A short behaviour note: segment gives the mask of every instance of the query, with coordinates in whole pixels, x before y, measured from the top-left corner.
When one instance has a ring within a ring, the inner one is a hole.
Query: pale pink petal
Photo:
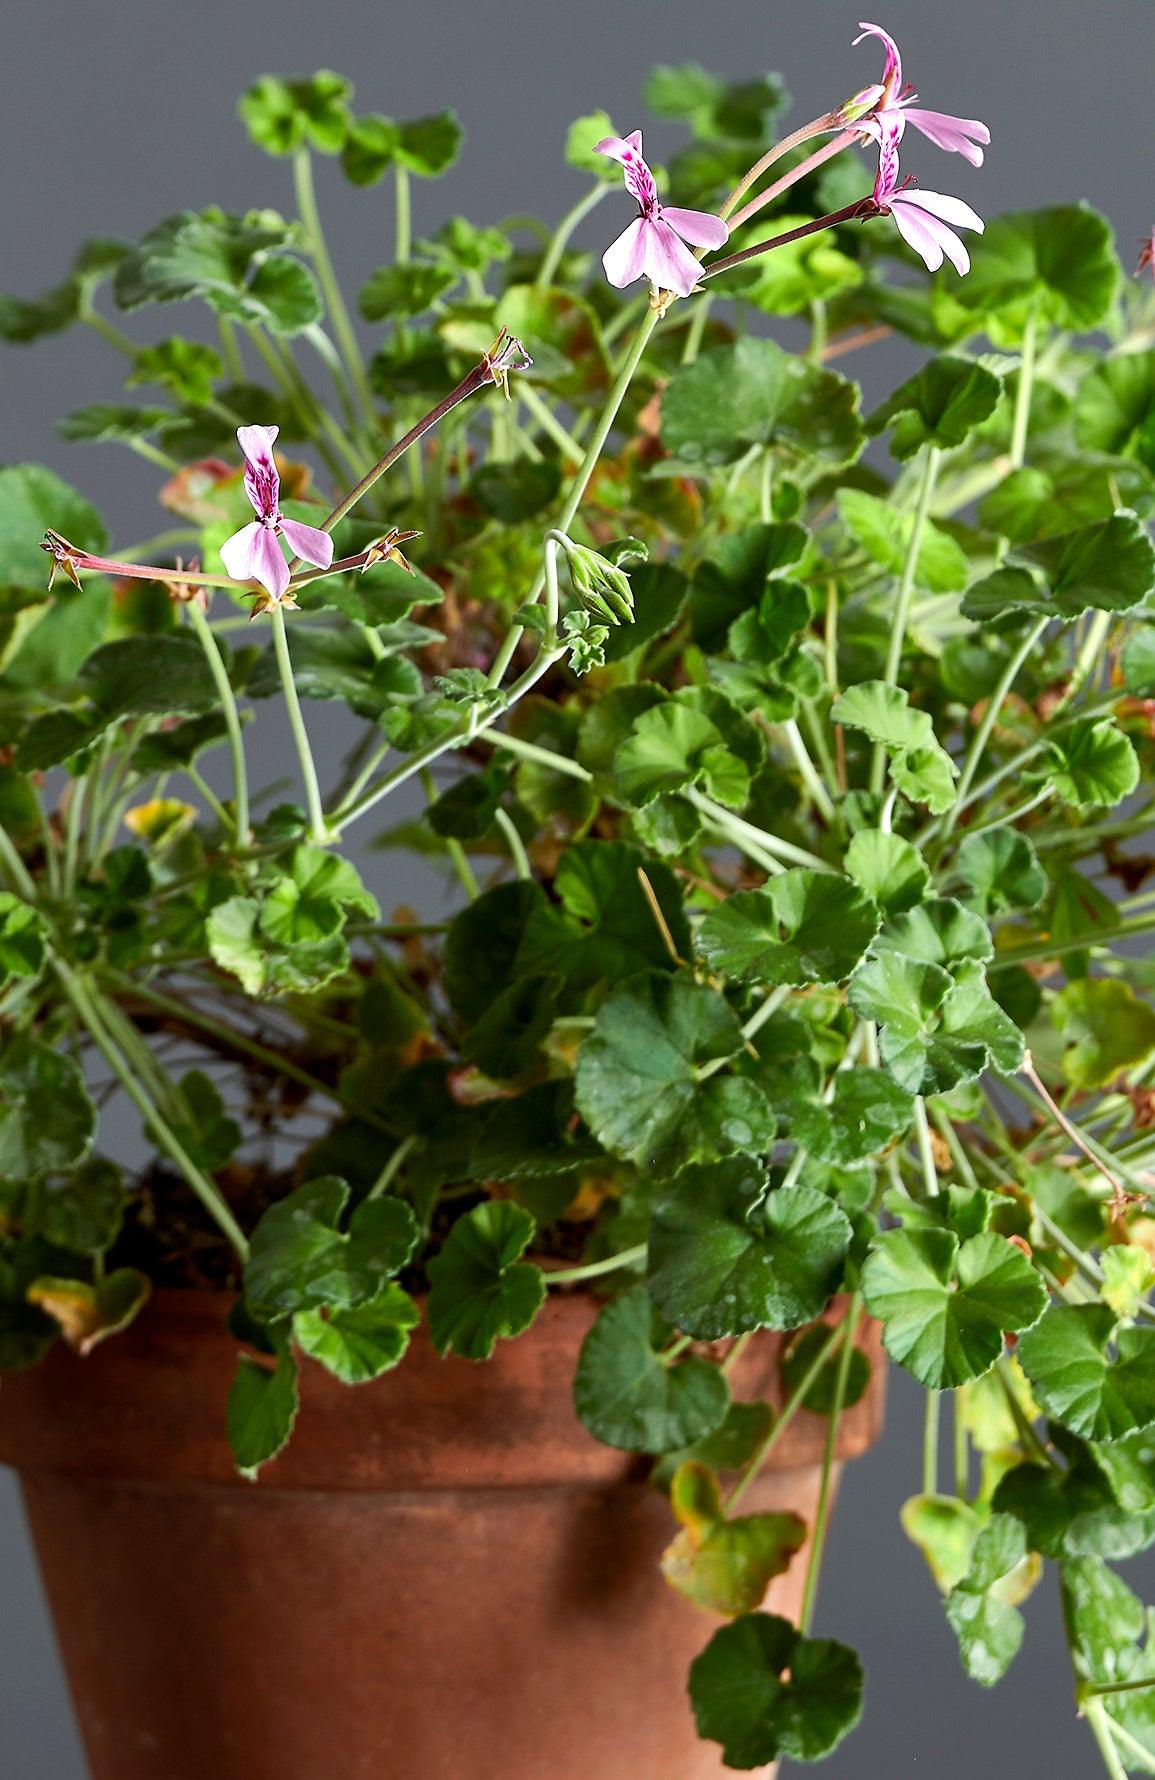
[[[252,572],[273,597],[279,600],[289,585],[290,573],[276,533],[272,528],[262,526],[257,548],[260,560]]]
[[[602,263],[608,281],[617,288],[624,288],[642,276],[645,268],[645,219],[640,217],[635,219],[604,253]]]
[[[261,560],[260,538],[265,529],[259,522],[253,522],[240,529],[220,545],[219,554],[229,576],[238,580],[246,580],[253,577]]]
[[[284,517],[281,522],[281,530],[290,548],[296,556],[320,568],[329,569],[333,559],[333,542],[331,536],[322,530]]]
[[[729,239],[729,225],[716,215],[695,210],[662,206],[661,219],[670,224],[681,238],[693,245],[711,249],[720,247]]]
[[[681,297],[689,296],[701,276],[701,265],[684,245],[672,226],[664,220],[641,218],[644,241],[644,271],[653,283],[661,289],[671,290]]]
[[[909,205],[900,205],[896,202],[891,212],[901,237],[921,256],[929,271],[937,271],[942,264],[944,256],[942,236],[950,232],[935,219]]]
[[[884,83],[893,96],[902,86],[902,70],[901,57],[897,44],[887,32],[877,25],[860,21],[860,35],[852,41],[854,46],[860,43],[867,37],[873,37],[881,41],[885,47],[886,57],[884,71]]]
[[[642,134],[639,129],[626,138],[610,136],[599,141],[595,146],[595,152],[603,154],[623,164],[628,164],[631,160],[642,157]]]
[[[904,193],[896,193],[893,202],[912,204],[951,225],[971,229],[981,234],[985,227],[983,220],[966,202],[956,197],[918,188],[914,188]]]
[[[879,163],[873,195],[876,203],[886,206],[897,187],[900,168],[898,148],[903,132],[902,113],[894,110],[888,110],[879,115]]]
[[[272,519],[276,517],[279,499],[279,478],[273,458],[273,447],[279,432],[278,426],[266,427],[253,425],[237,428],[237,437],[245,458],[244,485],[252,506],[261,519]]]
[[[939,112],[918,107],[906,107],[905,112],[907,120],[937,146],[948,152],[957,152],[975,167],[983,165],[983,147],[991,142],[989,129],[978,120],[961,118]]]

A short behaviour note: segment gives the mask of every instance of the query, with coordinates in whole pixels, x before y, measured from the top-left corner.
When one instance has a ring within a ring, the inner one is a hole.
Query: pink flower
[[[858,127],[881,144],[883,135],[889,128],[896,128],[899,139],[907,122],[911,124],[942,150],[959,153],[974,166],[981,166],[984,158],[983,149],[990,141],[990,131],[981,122],[914,106],[917,95],[912,88],[903,86],[901,56],[896,42],[878,26],[863,21],[855,45],[868,36],[879,38],[886,49],[882,86],[864,89],[843,108],[850,122],[859,120]],[[868,115],[860,116],[863,105],[869,105]]]
[[[874,202],[882,213],[892,215],[901,236],[922,257],[929,271],[937,271],[947,256],[959,273],[964,274],[970,270],[970,259],[966,247],[950,225],[984,232],[984,222],[972,208],[960,199],[928,191],[914,191],[900,188],[898,144],[902,129],[891,119],[881,139],[879,167],[873,195]]]
[[[282,516],[279,506],[280,481],[273,457],[273,447],[280,428],[255,425],[237,428],[237,437],[245,458],[244,487],[258,519],[235,533],[220,546],[220,555],[228,574],[236,580],[257,579],[275,600],[281,600],[289,584],[290,572],[278,539],[283,535],[294,554],[320,568],[329,569],[333,558],[333,539],[324,531]]]
[[[1155,278],[1155,230],[1143,240],[1138,262],[1136,267],[1135,276],[1141,275],[1145,269],[1149,270],[1153,278]]]
[[[642,155],[642,132],[636,131],[626,138],[608,137],[596,144],[596,150],[623,164],[625,187],[638,202],[640,214],[602,256],[608,282],[621,289],[644,275],[655,287],[687,297],[700,277],[700,263],[684,244],[716,249],[728,240],[729,226],[714,214],[660,205],[655,180]]]

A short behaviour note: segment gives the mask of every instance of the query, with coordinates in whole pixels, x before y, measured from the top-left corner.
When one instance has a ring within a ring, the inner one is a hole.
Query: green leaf
[[[475,1361],[489,1358],[498,1338],[512,1338],[524,1332],[536,1318],[546,1298],[546,1280],[539,1268],[520,1259],[535,1233],[535,1220],[521,1207],[509,1201],[487,1201],[456,1221],[440,1252],[427,1264],[431,1286],[428,1304],[430,1333],[439,1353],[453,1351]]]
[[[399,1363],[407,1350],[410,1332],[420,1321],[420,1313],[410,1296],[394,1283],[389,1283],[375,1296],[356,1306],[331,1308],[326,1313],[316,1310],[298,1311],[293,1319],[293,1337],[302,1350],[344,1383],[353,1384],[370,1381]]]
[[[46,530],[52,528],[62,533],[80,549],[101,554],[108,546],[108,532],[96,509],[53,472],[37,464],[19,464],[0,468],[0,561],[5,579],[10,584],[40,588],[47,579],[47,559],[39,546]],[[95,590],[91,586],[75,599],[91,599]]]
[[[769,340],[746,337],[733,346],[715,347],[701,354],[693,364],[678,369],[662,394],[661,439],[673,456],[686,464],[717,465],[734,461],[752,445],[778,446],[837,465],[853,461],[862,449],[864,433],[858,410],[858,385],[787,352]]]
[[[353,92],[352,83],[330,70],[320,70],[311,76],[291,79],[265,75],[251,86],[241,99],[237,108],[253,142],[272,156],[286,156],[306,143],[329,155],[341,151],[350,122],[348,108]]]
[[[258,995],[265,985],[266,967],[265,954],[258,937],[258,922],[261,910],[260,901],[251,897],[233,896],[216,905],[210,913],[205,924],[205,935],[210,957],[223,969],[236,976],[247,994]]]
[[[59,436],[70,442],[128,442],[147,437],[174,418],[171,410],[156,406],[140,406],[131,404],[97,403],[74,410],[55,424]]]
[[[832,721],[863,731],[871,741],[880,744],[891,754],[907,750],[933,750],[939,747],[929,713],[910,706],[905,690],[880,681],[867,681],[849,688],[831,706]]]
[[[697,1461],[689,1461],[678,1467],[670,1487],[671,1508],[683,1527],[663,1554],[660,1568],[669,1583],[699,1605],[715,1613],[736,1615],[752,1611],[762,1602],[772,1579],[784,1572],[806,1539],[806,1523],[793,1513],[761,1513],[726,1519],[714,1471]]]
[[[341,1308],[360,1305],[377,1295],[389,1278],[405,1266],[417,1245],[421,1231],[407,1202],[389,1196],[363,1202],[352,1212],[346,1234],[339,1227],[351,1193],[346,1181],[325,1175],[298,1188],[266,1209],[252,1234],[245,1276],[245,1301],[256,1320],[268,1323],[299,1311],[329,1306]]]
[[[565,142],[564,157],[568,165],[604,183],[617,183],[618,166],[607,156],[596,152],[596,144],[607,137],[618,134],[608,113],[600,110],[577,118],[567,131]]]
[[[886,1072],[875,1068],[856,1067],[839,1071],[834,1078],[834,1092],[829,1102],[814,1102],[800,1108],[792,1120],[792,1135],[814,1157],[851,1164],[877,1154],[908,1129],[913,1115],[913,1097]]]
[[[76,256],[69,276],[61,284],[30,299],[0,293],[0,338],[10,343],[27,344],[47,335],[63,331],[79,320],[83,304],[114,271],[120,260],[129,249],[128,244],[115,238],[97,237],[85,242]]]
[[[923,898],[930,884],[929,869],[918,850],[908,841],[891,833],[873,829],[862,829],[851,838],[844,859],[845,870],[886,915],[894,915],[912,907]]]
[[[970,588],[963,602],[963,614],[980,621],[1051,616],[1072,621],[1088,611],[1127,612],[1144,605],[1155,588],[1155,552],[1145,527],[1133,512],[1121,511],[1079,529],[1013,549],[1011,561],[1021,566],[1002,567]]]
[[[1087,1090],[1105,1086],[1117,1076],[1150,1057],[1155,1050],[1155,1011],[1148,1002],[1140,999],[1126,982],[1111,978],[1081,978],[1067,984],[1052,1000],[1051,1015],[1067,1044],[1061,1059],[1065,1076],[1076,1088]]]
[[[24,1033],[11,1036],[0,1055],[0,1177],[23,1179],[40,1173],[68,1170],[84,1158],[91,1144],[96,1126],[96,1109],[87,1091],[81,1070],[70,1055]]]
[[[867,951],[878,929],[878,912],[870,899],[852,880],[806,868],[794,868],[771,880],[762,891],[739,892],[709,910],[698,932],[698,947],[710,969],[733,978],[768,985],[803,986],[812,983],[837,983],[845,980]]]
[[[965,837],[960,847],[956,862],[957,873],[967,887],[969,905],[986,919],[1017,911],[1035,909],[1047,893],[1047,878],[1038,861],[1033,845],[1027,836],[1014,829],[997,828]]]
[[[9,892],[0,891],[0,987],[15,977],[27,978],[37,976],[44,965],[47,930],[44,919],[38,910]]]
[[[1136,789],[1139,779],[1139,763],[1132,742],[1108,717],[1100,720],[1086,719],[1068,726],[1048,744],[1041,773],[1050,780],[1057,795],[1063,802],[1079,807],[1112,807]]]
[[[830,1339],[831,1330],[826,1324],[820,1324],[802,1332],[790,1345],[779,1366],[784,1389],[790,1396],[798,1388]],[[830,1363],[823,1366],[802,1400],[802,1406],[813,1414],[829,1415],[833,1411],[837,1395],[837,1368],[832,1354]],[[871,1367],[866,1354],[856,1346],[851,1353],[845,1389],[840,1401],[843,1408],[850,1408],[862,1398],[870,1383]]]
[[[893,1359],[931,1390],[953,1389],[988,1372],[1002,1352],[1004,1333],[1029,1329],[1042,1316],[1047,1302],[1046,1288],[1026,1257],[1003,1237],[987,1231],[961,1242],[953,1231],[928,1229],[890,1231],[879,1237],[863,1268],[862,1285],[868,1310],[882,1322],[884,1346]]]
[[[397,164],[422,177],[433,178],[445,173],[457,161],[464,139],[464,130],[452,108],[401,123],[399,139],[395,154]]]
[[[212,400],[215,385],[224,375],[224,364],[219,354],[211,347],[203,343],[179,337],[170,338],[137,350],[132,371],[125,380],[126,386],[155,385],[168,389],[182,401],[196,405],[207,404]]]
[[[1121,654],[1120,665],[1126,690],[1133,695],[1144,699],[1155,697],[1155,627],[1134,629],[1126,640]]]
[[[816,1761],[829,1754],[858,1723],[862,1710],[863,1678],[860,1660],[850,1648],[832,1640],[805,1638],[785,1619],[756,1611],[720,1628],[691,1666],[689,1688],[699,1735],[722,1744],[722,1758],[727,1767],[748,1770],[773,1762],[782,1753],[800,1761]]]
[[[615,788],[624,803],[641,806],[660,796],[700,784],[709,794],[732,807],[744,806],[749,794],[749,778],[743,763],[730,753],[719,730],[704,713],[672,700],[645,712],[636,719],[631,735],[618,749],[612,766]]]
[[[1018,1358],[1043,1411],[1074,1433],[1092,1441],[1114,1441],[1155,1424],[1155,1328],[1118,1328],[1115,1314],[1103,1304],[1051,1305],[1042,1321],[1019,1343]]]
[[[792,522],[774,522],[747,527],[721,536],[696,571],[691,599],[691,615],[694,641],[708,653],[725,649],[731,627],[753,609],[760,611],[763,600],[776,602],[794,583],[783,582],[783,572],[797,566],[807,551],[810,536],[802,526]]]
[[[725,1377],[718,1366],[692,1356],[672,1365],[665,1364],[657,1352],[670,1333],[656,1314],[644,1287],[638,1287],[605,1306],[583,1343],[574,1382],[574,1406],[579,1419],[593,1436],[618,1450],[661,1454],[687,1446],[715,1432],[726,1415],[730,1400]]]
[[[831,300],[863,283],[865,273],[861,263],[839,248],[830,234],[817,233],[784,244],[746,268],[754,276],[752,282],[742,284],[741,301],[773,316],[787,316],[806,312],[812,303]],[[813,219],[803,215],[774,214],[775,233],[784,234]]]
[[[838,1287],[852,1231],[846,1215],[817,1188],[800,1184],[768,1192],[764,1168],[755,1160],[740,1158],[682,1169],[654,1209],[649,1238],[648,1282],[651,1295],[668,1322],[697,1339],[712,1340],[762,1327],[791,1329],[818,1316]]]
[[[912,1093],[940,1093],[979,1076],[989,1065],[1011,1074],[1021,1066],[1024,1042],[1016,1026],[994,1001],[986,987],[980,965],[964,964],[952,975],[939,965],[885,950],[859,965],[849,983],[849,1000],[859,1014],[881,1023],[881,1058],[898,1082]]]
[[[904,383],[869,418],[866,429],[874,435],[893,425],[891,451],[896,458],[907,461],[925,444],[944,450],[958,447],[994,412],[1003,390],[1000,378],[976,362],[945,354],[931,361]]]
[[[975,1542],[983,1523],[979,1511],[966,1502],[953,1497],[926,1494],[909,1498],[902,1506],[900,1517],[904,1532],[922,1553],[938,1587],[946,1594],[967,1575]],[[955,1400],[961,1405],[963,1398]]]
[[[1018,349],[1031,313],[1046,327],[1082,332],[1095,327],[1108,314],[1120,285],[1120,270],[1108,221],[1084,203],[998,216],[973,244],[970,275],[950,285],[952,303],[969,313],[999,349]]]
[[[674,965],[639,875],[643,870],[679,956],[690,957],[690,933],[678,882],[671,869],[624,842],[584,841],[569,846],[562,857],[553,883],[561,908],[539,896],[531,899],[515,958],[515,971],[556,973],[575,988],[591,987],[601,981],[618,982],[645,969],[670,970]]]
[[[598,1011],[594,1032],[582,1044],[575,1077],[576,1106],[599,1141],[611,1153],[633,1160],[645,1169],[665,1171],[693,1161],[768,1147],[776,1124],[765,1092],[751,1079],[702,1073],[704,1066],[736,1056],[743,1046],[738,1017],[717,992],[686,977],[650,973],[632,978],[609,993]]]
[[[128,1327],[148,1299],[152,1289],[150,1280],[136,1268],[122,1267],[109,1272],[93,1283],[70,1277],[40,1276],[29,1285],[26,1292],[27,1300],[55,1321],[68,1344],[84,1357],[100,1343]]]
[[[515,463],[490,463],[481,467],[470,480],[469,493],[488,514],[506,524],[515,525],[530,520],[553,502],[560,488],[561,474],[558,464],[550,460],[535,462],[522,460]]]
[[[397,317],[413,317],[425,313],[457,280],[457,274],[450,268],[443,265],[408,262],[377,269],[361,289],[358,300],[361,313],[366,320],[372,322],[388,320]]]
[[[544,891],[533,881],[517,881],[486,892],[456,915],[447,935],[443,970],[445,990],[454,1009],[467,1024],[482,1018],[495,997],[507,987],[515,973],[515,961],[532,915],[548,906]]]
[[[127,1199],[121,1168],[105,1158],[92,1156],[63,1176],[39,1181],[30,1190],[21,1214],[21,1225],[27,1235],[37,1235],[57,1246],[78,1254],[97,1255],[111,1247],[120,1231]]]
[[[966,1673],[981,1685],[992,1686],[1002,1678],[1021,1645],[1024,1628],[1023,1618],[1007,1596],[1015,1596],[1019,1574],[1027,1563],[1026,1537],[1021,1523],[1011,1515],[996,1513],[975,1539],[969,1571],[948,1596],[945,1605],[946,1615],[956,1634]]]
[[[1134,457],[1149,469],[1155,469],[1155,351],[1121,352],[1101,360],[1079,383],[1074,406],[1074,425],[1077,442],[1085,450],[1102,452],[1114,457]]]
[[[400,139],[400,127],[393,119],[373,113],[350,121],[342,150],[342,166],[345,176],[356,186],[367,187],[379,181],[394,162]]]
[[[932,896],[910,910],[892,918],[878,934],[874,948],[876,953],[893,951],[913,960],[933,963],[950,969],[967,959],[985,963],[993,956],[994,946],[988,926],[981,917],[952,898]]]
[[[299,1408],[297,1363],[288,1350],[279,1353],[273,1367],[244,1355],[239,1356],[237,1373],[229,1393],[227,1409],[227,1428],[230,1445],[238,1471],[249,1480],[255,1480],[261,1467],[276,1456],[288,1442]]]
[[[651,1471],[651,1479],[657,1487],[668,1489],[672,1477],[680,1463],[696,1460],[716,1471],[737,1471],[745,1466],[769,1434],[774,1424],[774,1412],[770,1404],[761,1399],[750,1402],[731,1402],[724,1419],[717,1429],[688,1446],[666,1453]]]
[[[228,318],[269,327],[278,332],[293,333],[319,320],[324,310],[313,275],[301,262],[285,258],[282,251],[292,238],[292,229],[273,211],[256,211],[240,217],[211,207],[202,212],[183,211],[168,218],[147,233],[117,269],[114,290],[119,306],[131,310],[153,303],[166,303],[200,296],[212,309]]]
[[[902,574],[914,530],[916,515],[857,488],[841,488],[836,496],[839,513],[848,532],[872,560],[894,575]],[[936,593],[961,591],[967,584],[970,570],[965,553],[951,536],[927,521],[923,526],[915,570],[915,585]]]
[[[216,701],[216,690],[203,650],[194,639],[182,636],[134,636],[105,643],[91,654],[80,669],[79,679],[105,723],[127,716],[197,711]]]
[[[180,1095],[189,1118],[173,1122],[173,1129],[184,1147],[196,1163],[207,1172],[214,1173],[225,1166],[239,1146],[242,1136],[241,1126],[227,1114],[224,1101],[211,1077],[201,1070],[185,1073],[180,1082]]]

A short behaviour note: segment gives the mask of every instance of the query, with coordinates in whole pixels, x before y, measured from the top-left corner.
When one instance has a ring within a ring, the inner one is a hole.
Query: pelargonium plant
[[[696,66],[656,70],[646,103],[689,134],[663,169],[602,113],[573,124],[565,156],[589,185],[559,225],[450,221],[414,240],[410,188],[452,164],[462,136],[452,112],[405,122],[354,112],[352,86],[335,74],[258,81],[240,107],[255,144],[292,162],[296,214],[184,210],[132,242],[90,240],[55,290],[0,300],[0,332],[17,343],[88,325],[154,400],[96,401],[63,420],[66,439],[118,441],[158,466],[171,530],[114,550],[92,505],[43,467],[1,470],[0,1364],[30,1365],[59,1337],[84,1353],[127,1326],[154,1284],[227,1288],[242,1354],[227,1418],[238,1467],[251,1476],[291,1437],[300,1366],[358,1385],[401,1363],[421,1308],[437,1348],[479,1361],[529,1328],[552,1291],[605,1296],[572,1386],[578,1415],[600,1441],[649,1456],[687,1526],[670,1581],[727,1616],[689,1677],[697,1724],[733,1768],[824,1756],[858,1720],[863,1678],[852,1651],[809,1634],[831,1496],[822,1490],[797,1628],[757,1606],[800,1540],[791,1517],[739,1513],[741,1497],[801,1405],[827,1416],[826,1483],[843,1411],[866,1384],[854,1337],[864,1316],[927,1394],[927,1442],[902,1523],[924,1554],[969,1675],[990,1686],[1016,1657],[1024,1596],[1056,1564],[1081,1713],[1111,1776],[1155,1769],[1155,1672],[1143,1607],[1112,1566],[1155,1539],[1155,1152],[1154,859],[1132,845],[1150,823],[1155,705],[1155,290],[1123,276],[1107,221],[1082,202],[991,220],[932,186],[984,158],[985,126],[914,105],[893,40],[866,24],[882,78],[781,137],[785,91],[773,76],[730,87]],[[312,184],[315,154],[336,155],[354,187],[392,183],[396,250],[357,295],[377,344],[367,363],[327,251]],[[380,906],[347,852],[364,840],[445,861],[460,890],[451,920]],[[784,1408],[730,1402],[732,1361],[759,1329],[794,1330]],[[250,785],[247,735],[280,697],[292,728],[298,792]],[[217,329],[139,347],[108,313],[159,305],[200,304]],[[140,1112],[151,1160],[131,1173],[98,1148],[98,1106],[114,1090]],[[893,335],[914,343],[911,375],[867,413],[848,369]],[[347,711],[350,746],[338,784],[323,786],[310,743]],[[422,787],[425,813],[391,821],[392,794]],[[784,317],[807,335],[796,352],[772,337]],[[596,212],[599,250],[574,239]],[[939,1470],[943,1403],[952,1461]]]

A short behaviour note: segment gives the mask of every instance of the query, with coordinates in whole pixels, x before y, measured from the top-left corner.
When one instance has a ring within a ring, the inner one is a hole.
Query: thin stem
[[[1020,1403],[1010,1374],[1007,1360],[1003,1357],[996,1362],[995,1371],[1009,1411],[1024,1449],[1034,1454],[1036,1458],[1050,1469],[1059,1471],[1059,1465],[1042,1441],[1026,1415]]]
[[[79,319],[115,349],[133,360],[137,356],[138,348],[135,342],[126,334],[109,321],[89,303],[84,303],[79,312]]]
[[[35,901],[37,897],[37,886],[6,829],[0,823],[0,861],[6,866],[10,876],[19,891],[30,901]]]
[[[402,264],[409,262],[411,254],[412,233],[410,171],[399,162],[394,162],[394,256],[397,263]]]
[[[837,113],[829,112],[800,127],[777,142],[745,173],[720,207],[719,214],[723,219],[729,219],[745,194],[769,168],[786,154],[803,143],[838,126]]]
[[[782,729],[796,766],[813,803],[828,824],[833,825],[837,819],[833,802],[810,757],[796,721],[791,719],[783,723]]]
[[[1128,1780],[1128,1772],[1119,1754],[1113,1733],[1117,1727],[1103,1706],[1095,1700],[1089,1700],[1086,1705],[1084,1715],[1101,1755],[1109,1780]]]
[[[634,1268],[646,1258],[647,1244],[639,1244],[602,1260],[562,1270],[545,1272],[546,1284],[551,1286],[575,1284],[626,1268]]]
[[[243,383],[245,376],[244,365],[239,348],[235,329],[231,319],[219,314],[217,318],[218,335],[226,370],[233,383]]]
[[[298,212],[308,238],[312,258],[350,381],[356,390],[366,421],[372,431],[377,426],[373,399],[362,356],[329,254],[316,202],[310,149],[303,145],[295,149],[293,163],[294,188]]]
[[[936,447],[928,445],[925,454],[915,513],[895,599],[884,677],[886,684],[897,687],[920,551],[937,477],[940,455]],[[885,771],[886,754],[881,744],[876,742],[872,758],[870,788],[876,793],[881,792]]]
[[[217,1188],[193,1161],[113,1042],[102,1022],[83,982],[62,960],[53,959],[53,967],[81,1022],[125,1091],[141,1113],[149,1130],[183,1175],[189,1186],[233,1245],[242,1260],[247,1257],[248,1244],[227,1203]]]
[[[967,753],[956,789],[955,802],[945,816],[941,832],[944,840],[950,834],[963,807],[1004,702],[1025,662],[1044,636],[1049,622],[1049,618],[1041,618],[1027,631],[1018,648],[1010,658],[998,683],[988,701]]]
[[[379,1198],[385,1194],[419,1140],[417,1134],[411,1134],[402,1139],[389,1157],[366,1196],[366,1202]]]
[[[850,1298],[843,1325],[844,1333],[827,1427],[819,1495],[805,1580],[799,1622],[803,1635],[809,1631],[815,1607],[817,1588],[829,1525],[832,1504],[838,1432],[848,1387],[856,1333],[862,1307],[860,1294],[856,1291]]]
[[[249,799],[244,743],[239,712],[223,656],[208,619],[195,598],[187,604],[190,621],[204,652],[216,689],[221,712],[225,722],[231,759],[234,789],[234,831],[238,844],[243,847],[248,845],[250,834]]]
[[[319,843],[326,843],[330,837],[324,814],[319,782],[298,695],[289,647],[283,606],[279,600],[272,604],[271,617],[275,656],[305,791],[311,839]]]
[[[814,854],[778,837],[770,835],[691,787],[683,793],[714,825],[733,836],[735,843],[742,847],[748,842],[790,864],[803,866],[823,872],[831,872],[834,868]]]
[[[524,378],[519,383],[519,398],[537,422],[553,441],[564,455],[575,463],[580,463],[582,456],[582,448],[562,424],[536,388]]]
[[[779,985],[767,994],[760,1005],[742,1026],[742,1035],[748,1044],[761,1028],[789,998],[793,991],[790,985]]]
[[[929,1389],[926,1394],[923,1441],[922,1494],[932,1496],[938,1494],[938,1454],[941,1400],[938,1392]]]
[[[776,1417],[769,1432],[748,1463],[746,1469],[725,1500],[725,1510],[729,1517],[758,1475],[804,1402],[817,1379],[846,1336],[846,1323],[842,1322],[831,1329],[815,1357]]]
[[[592,782],[593,775],[573,759],[500,730],[494,728],[478,733],[475,739],[541,765],[551,770],[586,783]]]
[[[914,1125],[920,1162],[927,1198],[936,1198],[939,1193],[939,1183],[925,1101],[922,1096],[916,1096],[914,1103]]]
[[[517,877],[525,882],[533,877],[531,864],[521,837],[512,819],[504,809],[498,808],[495,812],[495,819],[505,838],[513,861]]]
[[[554,232],[544,255],[535,280],[535,287],[541,291],[551,284],[573,232],[613,187],[609,181],[601,181],[594,187],[564,215]]]
[[[969,1492],[970,1482],[969,1438],[963,1415],[963,1394],[956,1390],[952,1407],[953,1465],[955,1493],[960,1501],[967,1501]]]
[[[1012,470],[1020,468],[1024,465],[1029,426],[1037,341],[1037,306],[1032,303],[1026,320],[1021,350],[1020,369],[1013,420],[1010,454],[1010,466]]]
[[[872,197],[865,197],[840,209],[718,260],[702,271],[702,282],[749,260],[782,246],[850,220],[865,220],[881,214]]]

